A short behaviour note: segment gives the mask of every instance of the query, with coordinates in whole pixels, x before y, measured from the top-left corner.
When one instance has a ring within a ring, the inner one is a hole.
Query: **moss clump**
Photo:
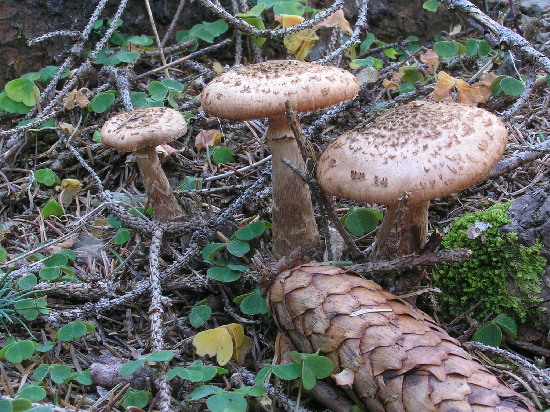
[[[445,265],[436,269],[434,273],[434,283],[444,292],[437,297],[444,315],[456,316],[471,308],[477,301],[482,303],[469,315],[479,320],[491,313],[504,313],[517,316],[522,322],[542,308],[535,308],[542,300],[537,296],[540,292],[541,276],[545,271],[546,259],[540,255],[541,244],[537,243],[528,247],[520,244],[516,233],[501,233],[499,228],[511,222],[508,211],[509,203],[494,205],[486,210],[473,213],[467,213],[454,221],[451,231],[445,236],[442,245],[443,249],[468,248],[473,251],[473,256],[464,263]]]

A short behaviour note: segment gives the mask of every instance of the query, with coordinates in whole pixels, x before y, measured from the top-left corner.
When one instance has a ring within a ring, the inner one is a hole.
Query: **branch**
[[[346,268],[358,272],[371,274],[378,273],[382,273],[405,270],[420,266],[434,266],[443,264],[458,263],[463,262],[470,258],[473,253],[470,249],[459,248],[448,251],[442,251],[433,253],[421,254],[412,254],[398,257],[392,260],[387,261],[369,262],[354,265],[346,266]]]

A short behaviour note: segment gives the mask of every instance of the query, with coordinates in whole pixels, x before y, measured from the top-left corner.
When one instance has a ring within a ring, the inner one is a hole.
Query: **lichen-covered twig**
[[[360,42],[360,36],[367,22],[368,0],[362,0],[358,19],[354,27],[353,32],[349,39],[343,44],[335,50],[328,55],[321,59],[315,61],[316,63],[321,64],[327,64],[333,60],[342,56],[345,51],[352,47]]]

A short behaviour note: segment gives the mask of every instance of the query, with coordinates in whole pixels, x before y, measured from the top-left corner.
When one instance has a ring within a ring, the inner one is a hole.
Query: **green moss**
[[[516,317],[523,322],[541,309],[537,307],[541,300],[538,296],[540,289],[541,276],[545,271],[546,259],[540,255],[541,246],[538,242],[532,246],[527,247],[519,243],[517,233],[500,233],[499,227],[511,222],[508,211],[509,203],[492,206],[486,210],[466,214],[455,220],[452,228],[441,243],[444,250],[464,247],[473,250],[473,256],[465,263],[446,265],[437,268],[434,273],[434,284],[444,292],[437,297],[443,314],[451,319],[471,308],[478,302],[482,302],[470,315],[479,320],[491,313],[497,314],[504,313]],[[468,238],[468,231],[477,221],[482,231],[474,238]],[[483,227],[483,223],[489,223],[491,227]]]

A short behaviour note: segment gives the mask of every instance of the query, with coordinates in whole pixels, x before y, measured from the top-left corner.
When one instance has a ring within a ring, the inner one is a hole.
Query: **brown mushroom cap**
[[[161,145],[172,141],[182,136],[186,133],[187,129],[186,121],[180,112],[170,108],[160,107],[137,109],[130,111],[120,113],[109,119],[104,125],[101,130],[100,136],[103,144],[112,147],[118,151],[124,151],[131,152],[143,147]]]
[[[342,69],[299,61],[285,60],[275,60],[246,66],[222,74],[207,85],[202,94],[202,106],[206,113],[225,119],[237,121],[250,120],[285,114],[285,101],[289,101],[292,108],[298,112],[309,112],[328,107],[344,101],[353,99],[357,94],[359,85],[354,75]]]
[[[455,103],[414,102],[394,109],[376,119],[365,127],[345,133],[330,144],[320,157],[317,170],[318,180],[326,191],[338,197],[395,206],[399,195],[406,191],[410,193],[409,202],[414,203],[431,200],[469,187],[484,177],[501,157],[508,141],[508,134],[504,125],[496,116],[481,108]]]

